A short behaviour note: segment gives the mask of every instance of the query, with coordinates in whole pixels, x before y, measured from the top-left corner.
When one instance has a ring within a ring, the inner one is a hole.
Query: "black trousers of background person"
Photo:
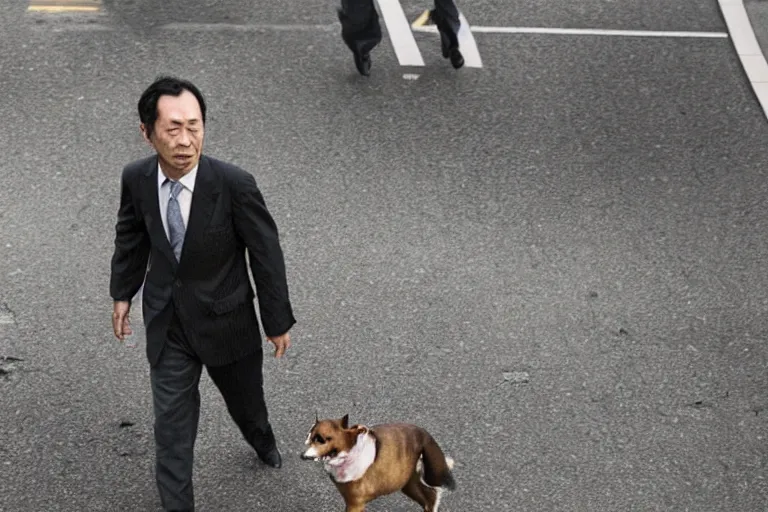
[[[368,55],[382,38],[379,16],[374,5],[374,0],[341,0],[341,7],[338,11],[338,15],[342,29],[342,39],[352,52],[358,55]],[[431,15],[439,30],[447,37],[450,48],[458,48],[458,33],[460,26],[459,11],[453,0],[434,0],[434,9]]]
[[[200,395],[198,387],[203,365],[186,340],[177,316],[173,314],[165,345],[158,362],[150,371],[155,420],[154,430],[156,449],[156,480],[163,508],[168,511],[194,511],[194,501],[192,477],[194,447],[197,434],[200,408]],[[246,440],[259,453],[264,453],[276,443],[269,421],[263,391],[263,376],[262,372],[263,350],[260,346],[255,353],[228,365],[216,367],[206,367],[209,375],[221,393],[231,416]]]

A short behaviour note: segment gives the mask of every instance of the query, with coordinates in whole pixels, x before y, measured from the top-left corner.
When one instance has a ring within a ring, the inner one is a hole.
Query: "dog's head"
[[[340,455],[349,453],[356,443],[358,436],[367,432],[368,428],[361,425],[348,426],[348,414],[340,419],[327,419],[321,420],[317,419],[308,434],[305,443],[309,447],[300,457],[306,460],[317,460],[328,461]]]

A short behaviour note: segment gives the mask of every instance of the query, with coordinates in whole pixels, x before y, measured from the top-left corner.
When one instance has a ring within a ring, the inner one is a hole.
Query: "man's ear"
[[[341,425],[343,429],[347,429],[348,427],[348,422],[349,418],[347,413],[341,420]]]
[[[154,148],[154,146],[151,140],[147,134],[147,132],[146,127],[144,123],[140,123],[140,130],[142,134],[143,138],[148,144]]]

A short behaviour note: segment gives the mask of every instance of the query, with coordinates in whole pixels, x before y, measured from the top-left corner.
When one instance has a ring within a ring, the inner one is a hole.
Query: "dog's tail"
[[[452,472],[454,465],[454,461],[451,457],[446,457],[437,443],[432,437],[427,434],[427,438],[424,444],[421,456],[422,462],[419,468],[422,480],[428,485],[432,487],[444,487],[453,490],[457,487]]]

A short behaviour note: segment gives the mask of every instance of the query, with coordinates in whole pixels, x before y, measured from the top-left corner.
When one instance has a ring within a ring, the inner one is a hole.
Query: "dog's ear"
[[[348,414],[345,414],[341,420],[341,425],[343,429],[347,429],[348,427],[348,422],[349,418]]]
[[[316,419],[315,424],[319,423],[319,415],[317,409],[316,411]]]
[[[366,434],[369,430],[367,426],[358,424],[353,426],[356,435]]]

